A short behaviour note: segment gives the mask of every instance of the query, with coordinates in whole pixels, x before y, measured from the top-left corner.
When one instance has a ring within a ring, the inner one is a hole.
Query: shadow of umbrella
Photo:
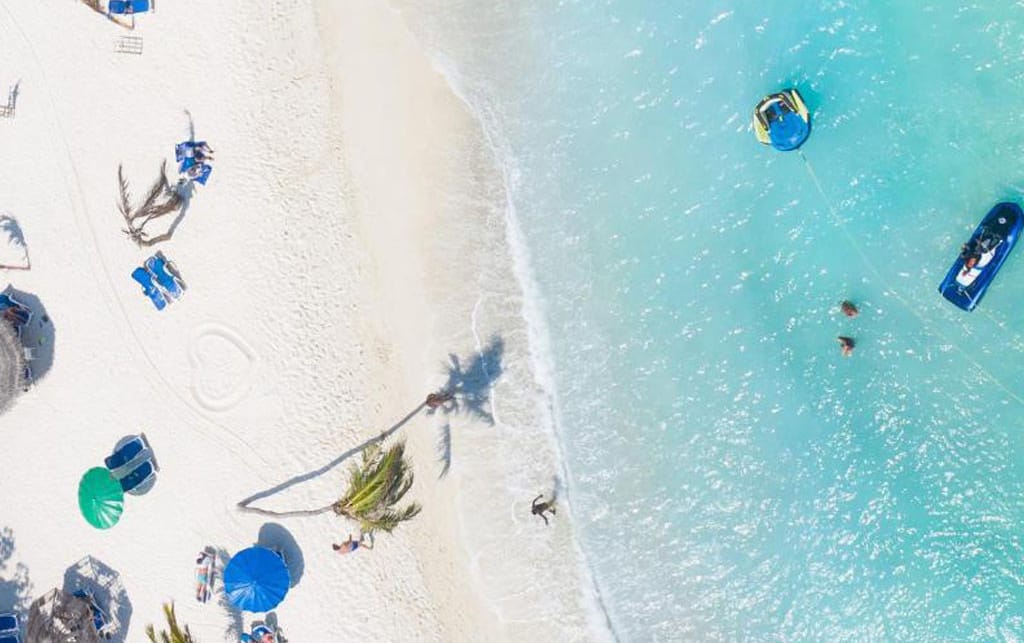
[[[118,572],[92,556],[86,556],[67,569],[64,575],[64,591],[72,594],[77,590],[86,590],[91,592],[100,608],[107,612],[114,624],[112,641],[121,642],[125,640],[133,609]]]
[[[22,392],[25,386],[24,377],[24,356],[21,342],[12,326],[8,323],[0,321],[0,413],[12,405],[18,394]]]
[[[32,371],[33,380],[38,380],[45,376],[52,366],[55,346],[55,328],[39,298],[33,294],[18,290],[9,286],[4,292],[32,311],[32,320],[22,328],[21,343],[26,347],[33,349],[35,356],[29,365]]]
[[[85,600],[73,596],[69,593],[58,589],[54,589],[32,603],[29,610],[26,632],[28,641],[35,643],[97,643],[101,640],[93,625],[93,621],[89,604]]]
[[[301,549],[292,534],[284,527],[276,523],[266,523],[260,529],[257,541],[257,545],[273,550],[279,551],[283,556],[290,575],[290,588],[297,586],[304,570],[304,559]]]

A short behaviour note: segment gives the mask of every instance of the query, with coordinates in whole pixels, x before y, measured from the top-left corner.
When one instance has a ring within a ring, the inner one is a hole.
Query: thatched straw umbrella
[[[0,318],[0,414],[11,405],[18,394],[23,390],[24,356],[24,348],[13,326]]]
[[[26,643],[100,643],[100,638],[94,626],[89,602],[58,589],[54,589],[31,604],[28,617]]]

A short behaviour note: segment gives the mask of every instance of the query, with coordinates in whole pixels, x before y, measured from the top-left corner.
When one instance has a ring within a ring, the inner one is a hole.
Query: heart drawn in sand
[[[192,396],[202,408],[212,411],[221,412],[231,409],[247,397],[255,383],[259,365],[259,357],[239,333],[224,325],[212,322],[198,325],[192,333],[188,351],[189,361],[192,369],[191,386]]]

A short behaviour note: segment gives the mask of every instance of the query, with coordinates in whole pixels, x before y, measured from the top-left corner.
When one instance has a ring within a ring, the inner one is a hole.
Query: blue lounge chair
[[[117,470],[122,469],[128,465],[138,456],[144,451],[149,449],[148,443],[144,435],[138,435],[123,444],[118,448],[109,456],[105,460],[106,467],[113,472]],[[115,474],[115,478],[120,477]]]
[[[126,475],[119,480],[119,481],[124,492],[136,495],[140,495],[149,490],[155,481],[156,471],[152,460],[147,458]]]
[[[163,310],[167,303],[165,297],[153,281],[153,276],[145,268],[139,267],[134,270],[131,274],[132,278],[142,285],[143,291],[151,300],[157,310]]]
[[[108,6],[108,12],[112,14],[126,14],[143,13],[149,11],[150,7],[150,0],[110,0]]]
[[[0,614],[0,643],[20,643],[20,630],[18,618],[15,614],[11,613]]]
[[[171,262],[166,259],[162,252],[157,252],[156,254],[145,261],[145,267],[155,278],[159,286],[170,299],[178,299],[184,292],[184,285],[177,270]]]

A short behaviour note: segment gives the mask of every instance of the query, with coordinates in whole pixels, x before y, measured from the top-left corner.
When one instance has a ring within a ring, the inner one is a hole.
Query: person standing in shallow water
[[[838,336],[837,339],[841,347],[841,352],[842,356],[847,357],[851,356],[853,352],[855,344],[854,339],[846,336]]]
[[[859,310],[853,303],[848,300],[845,300],[841,302],[840,308],[842,313],[846,316],[851,318],[855,317],[859,314]]]

